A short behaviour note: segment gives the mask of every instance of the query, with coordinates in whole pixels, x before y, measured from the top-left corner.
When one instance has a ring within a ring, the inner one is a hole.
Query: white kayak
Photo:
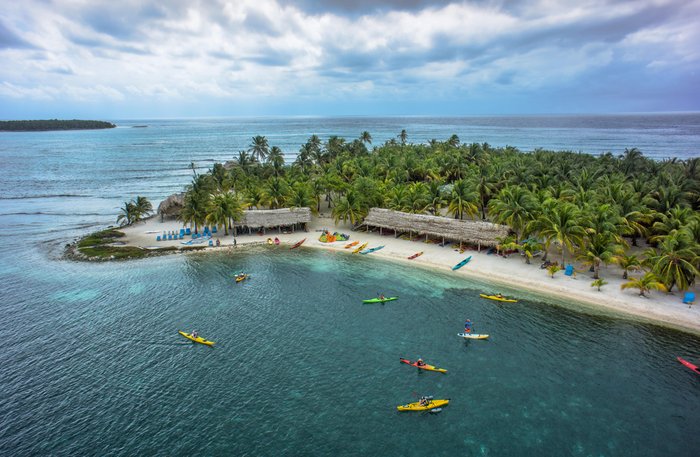
[[[485,339],[489,338],[489,334],[484,334],[464,333],[458,333],[458,337],[459,336],[466,339]]]

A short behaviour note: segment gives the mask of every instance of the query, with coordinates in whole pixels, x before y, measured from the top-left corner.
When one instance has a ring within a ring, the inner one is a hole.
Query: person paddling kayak
[[[194,329],[191,333],[192,338],[198,338],[198,336],[199,336],[197,331],[195,330]]]
[[[430,402],[428,398],[424,396],[420,398],[419,402],[420,406],[428,406],[429,402]]]
[[[468,318],[465,322],[465,328],[464,332],[467,333],[471,333],[472,331],[472,322]]]
[[[416,361],[416,365],[420,367],[421,366],[425,366],[425,362],[421,359],[423,358],[418,358],[417,363]]]

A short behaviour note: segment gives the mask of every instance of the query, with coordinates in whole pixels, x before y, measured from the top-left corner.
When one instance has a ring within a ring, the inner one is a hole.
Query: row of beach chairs
[[[174,230],[168,231],[163,231],[163,235],[156,235],[156,241],[181,240],[186,236],[192,236],[192,240],[204,237],[212,237],[213,234],[217,233],[217,229],[216,226],[209,227],[205,226],[202,231],[202,233],[193,233],[190,227],[180,229],[179,232]]]

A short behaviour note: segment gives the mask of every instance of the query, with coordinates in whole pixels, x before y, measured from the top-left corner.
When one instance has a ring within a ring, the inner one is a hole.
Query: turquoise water
[[[303,249],[292,251],[270,248],[245,253],[175,256],[125,263],[95,264],[52,262],[52,271],[30,271],[31,257],[20,271],[5,272],[6,296],[17,298],[5,308],[0,337],[7,342],[2,353],[4,406],[0,413],[0,446],[12,455],[366,455],[597,455],[616,456],[696,455],[700,414],[700,378],[674,361],[677,354],[697,354],[699,339],[682,333],[616,319],[581,314],[529,300],[509,305],[478,299],[479,288],[450,275],[432,274],[372,258]],[[453,400],[440,414],[398,413],[395,405],[413,401],[419,393]],[[492,334],[491,340],[466,342],[456,336],[466,316],[475,321],[477,331]],[[397,361],[399,357],[421,358],[449,370],[447,374],[420,372]],[[213,348],[190,344],[175,331],[195,329],[218,344]],[[378,290],[401,298],[385,305],[362,305],[360,299],[374,296]],[[239,270],[251,273],[251,279],[237,285],[230,277]]]
[[[189,163],[194,160],[202,170],[229,158],[259,133],[292,154],[311,133],[355,136],[368,129],[379,143],[407,128],[410,141],[459,134],[462,140],[535,147],[568,142],[574,150],[591,138],[620,154],[616,145],[643,147],[636,140],[653,144],[659,156],[697,157],[698,115],[579,118],[495,118],[461,119],[429,118],[333,119],[148,121],[145,130],[126,127],[105,131],[0,134],[0,274],[2,278],[0,336],[6,343],[0,353],[0,454],[17,456],[136,455],[411,455],[694,456],[699,445],[700,377],[678,364],[676,355],[700,362],[700,339],[682,332],[560,308],[529,298],[511,305],[477,299],[484,287],[443,275],[386,263],[376,258],[301,249],[293,251],[272,248],[226,254],[171,256],[138,261],[92,264],[61,261],[62,246],[76,237],[114,222],[119,205],[138,194],[157,200],[183,187],[190,179]],[[397,413],[396,405],[416,400],[418,393],[453,399],[440,415]],[[456,336],[467,316],[476,322],[476,331],[492,334],[491,340],[466,343]],[[448,369],[448,374],[420,372],[398,362],[398,357],[418,358]],[[195,330],[218,343],[215,348],[191,345],[176,330]],[[362,305],[360,300],[381,292],[402,297],[384,305]],[[236,285],[230,277],[240,270],[252,273],[251,279]]]

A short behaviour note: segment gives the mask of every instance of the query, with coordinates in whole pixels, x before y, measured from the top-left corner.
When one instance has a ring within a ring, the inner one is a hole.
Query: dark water
[[[363,257],[312,251],[263,250],[233,255],[192,255],[93,265],[58,260],[64,244],[77,236],[114,222],[120,203],[139,194],[157,201],[190,181],[190,160],[202,168],[229,158],[259,133],[291,153],[311,134],[355,136],[368,129],[378,144],[406,127],[411,141],[458,134],[462,140],[550,148],[546,141],[570,141],[568,149],[580,149],[585,135],[624,138],[601,148],[618,152],[617,145],[634,140],[650,142],[661,155],[693,156],[698,140],[698,115],[662,118],[557,118],[539,126],[537,118],[429,118],[333,119],[149,121],[146,129],[121,128],[105,131],[0,134],[0,274],[2,278],[0,336],[6,343],[0,353],[0,455],[411,455],[694,456],[699,445],[700,378],[674,360],[677,355],[700,362],[700,338],[660,327],[571,311],[531,297],[514,304],[500,304],[475,298],[489,287]],[[397,413],[396,405],[415,400],[418,393],[453,399],[440,415]],[[467,316],[476,322],[476,331],[492,334],[491,340],[466,343],[455,336]],[[424,359],[449,370],[448,374],[422,373],[397,361],[400,356]],[[175,332],[195,329],[218,343],[214,349],[189,344]],[[361,305],[360,300],[380,292],[400,295],[400,300],[384,305]],[[240,270],[252,273],[251,280],[235,285],[230,276]],[[673,144],[688,144],[688,154],[674,153]],[[466,134],[466,119],[478,133]]]

